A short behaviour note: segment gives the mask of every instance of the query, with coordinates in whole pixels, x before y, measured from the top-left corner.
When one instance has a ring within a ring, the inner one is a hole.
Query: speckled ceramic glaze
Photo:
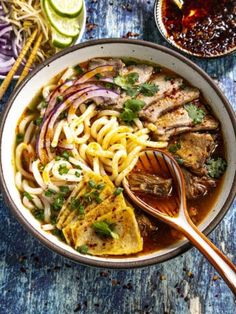
[[[139,267],[164,261],[184,252],[191,246],[185,239],[161,250],[147,255],[142,255],[135,257],[120,258],[87,256],[79,254],[66,244],[61,242],[54,236],[42,230],[39,223],[32,215],[29,210],[22,205],[19,193],[14,183],[13,149],[14,145],[16,124],[23,111],[32,98],[44,84],[61,71],[66,68],[96,57],[131,57],[156,63],[169,69],[177,73],[192,84],[201,90],[205,98],[213,110],[216,116],[221,122],[226,148],[228,166],[220,195],[219,195],[214,207],[198,228],[207,233],[211,232],[224,216],[235,196],[236,192],[236,177],[235,173],[236,167],[236,123],[235,116],[230,105],[219,89],[206,73],[193,63],[184,57],[169,49],[143,41],[114,39],[92,41],[69,48],[53,57],[39,67],[25,79],[11,97],[3,115],[0,131],[0,176],[6,200],[15,215],[25,228],[29,231],[43,243],[51,249],[75,261],[86,264],[105,267],[122,268]]]

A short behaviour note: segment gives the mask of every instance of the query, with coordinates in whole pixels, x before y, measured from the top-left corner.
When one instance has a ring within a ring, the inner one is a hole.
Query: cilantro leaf
[[[136,117],[137,119],[137,113],[132,111],[131,109],[125,108],[124,109],[121,113],[120,116],[121,120],[122,120],[126,123],[128,123],[132,122]]]
[[[200,108],[199,108],[195,105],[192,103],[190,103],[184,106],[186,110],[187,111],[189,116],[193,121],[194,124],[200,124],[203,120],[206,114],[204,110]]]
[[[128,99],[124,104],[124,108],[120,115],[120,117],[124,122],[129,123],[133,121],[134,119],[138,117],[138,112],[145,106],[145,102],[141,100],[135,99]]]
[[[141,100],[135,99],[129,99],[125,101],[124,106],[124,107],[133,111],[134,112],[138,112],[145,106],[145,102]]]
[[[159,91],[159,87],[155,84],[151,83],[142,83],[144,84],[139,85],[140,93],[144,95],[145,96],[149,97],[153,96]]]
[[[137,82],[139,78],[139,74],[135,72],[133,72],[123,76],[120,75],[118,76],[114,79],[115,84],[119,86],[123,89],[126,90],[130,88]]]
[[[41,117],[37,118],[34,122],[34,123],[36,126],[40,126],[43,120],[43,117]]]
[[[98,235],[108,237],[110,237],[114,239],[118,239],[119,238],[118,234],[114,232],[115,225],[114,223],[110,223],[106,221],[97,221],[92,224],[92,227]]]
[[[206,164],[206,167],[208,171],[209,176],[215,179],[217,179],[221,176],[222,176],[225,171],[227,167],[227,162],[223,159],[219,157],[216,159],[209,159]]]

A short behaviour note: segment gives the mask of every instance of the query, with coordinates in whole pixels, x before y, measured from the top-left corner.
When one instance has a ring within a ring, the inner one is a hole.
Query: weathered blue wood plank
[[[216,272],[195,249],[175,259],[162,264],[139,270],[104,270],[91,268],[75,264],[53,253],[44,247],[24,230],[10,213],[6,205],[0,198],[0,233],[1,237],[0,248],[0,313],[18,314],[65,313],[154,313],[209,314],[222,313],[231,314],[235,313],[235,301],[231,293],[222,280],[212,280]],[[98,25],[91,31],[86,33],[83,39],[110,37],[124,37],[129,31],[139,35],[135,37],[167,45],[160,37],[155,27],[153,16],[153,7],[154,1],[138,0],[134,1],[110,0],[87,0],[88,12],[88,22]],[[218,83],[235,109],[236,79],[236,63],[235,56],[229,56],[221,59],[209,61],[193,60],[211,75]],[[211,240],[218,246],[236,263],[236,201],[222,222],[210,236]],[[10,91],[0,104],[3,109]]]

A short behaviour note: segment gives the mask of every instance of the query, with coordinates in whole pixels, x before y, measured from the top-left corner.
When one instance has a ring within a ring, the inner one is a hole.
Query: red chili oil
[[[233,49],[236,45],[236,0],[184,0],[184,4],[181,10],[176,5],[173,0],[164,0],[162,4],[162,18],[169,38],[175,42],[179,46],[195,54],[208,57],[211,56],[217,56]]]

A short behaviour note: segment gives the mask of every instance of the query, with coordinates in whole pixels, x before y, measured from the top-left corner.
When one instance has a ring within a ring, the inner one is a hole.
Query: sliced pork
[[[199,90],[197,88],[189,87],[183,90],[179,90],[175,92],[170,95],[160,99],[148,106],[145,106],[143,110],[139,113],[140,117],[150,122],[155,123],[159,117],[163,114],[176,108],[184,105],[198,98],[200,94]]]
[[[146,65],[142,64],[138,64],[136,65],[132,65],[125,67],[120,70],[120,75],[125,76],[131,73],[136,73],[139,75],[139,79],[137,80],[136,84],[140,84],[145,83],[150,80],[151,77],[153,72],[153,67],[151,66]]]

